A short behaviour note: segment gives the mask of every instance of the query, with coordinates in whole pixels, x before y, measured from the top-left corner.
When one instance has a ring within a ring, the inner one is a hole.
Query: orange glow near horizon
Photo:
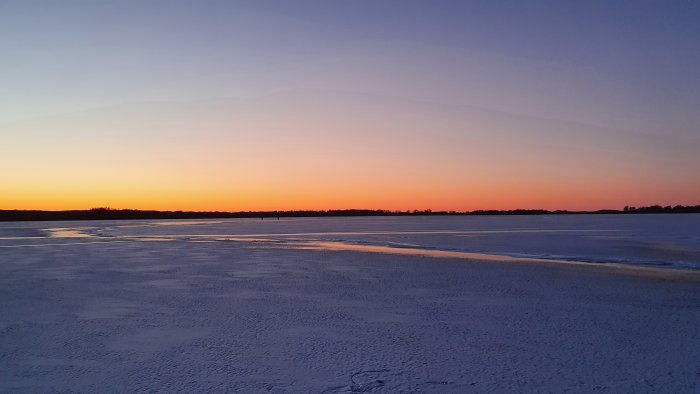
[[[658,204],[674,204],[695,205],[697,201],[677,199],[672,193],[666,194],[662,192],[647,195],[643,198],[634,198],[634,190],[608,189],[605,195],[587,192],[589,185],[576,187],[563,185],[555,190],[541,189],[537,187],[522,190],[506,185],[495,185],[479,188],[463,187],[456,190],[422,189],[414,185],[393,183],[386,185],[331,184],[293,188],[288,186],[258,185],[254,188],[237,188],[233,185],[224,189],[215,184],[212,189],[198,188],[194,189],[158,186],[116,186],[101,188],[56,188],[52,190],[35,189],[25,193],[5,194],[0,200],[0,209],[24,209],[57,210],[86,209],[97,207],[164,210],[205,211],[325,210],[332,209],[372,209],[405,210],[420,209],[467,211],[482,209],[555,209],[577,210],[620,209],[626,205],[639,206]],[[624,195],[631,190],[633,195]]]
[[[383,101],[373,105],[332,95],[319,97],[301,95],[262,101],[241,109],[239,104],[225,103],[225,108],[201,106],[195,111],[160,111],[129,108],[14,123],[18,138],[6,141],[0,167],[10,169],[2,174],[0,209],[66,210],[99,207],[165,210],[219,211],[365,209],[412,210],[543,209],[590,210],[659,204],[696,205],[700,196],[700,187],[693,170],[697,158],[691,146],[680,146],[662,162],[657,160],[658,143],[608,137],[604,146],[585,134],[607,132],[592,126],[575,134],[560,133],[561,123],[523,118],[505,121],[498,115],[430,108],[409,112]],[[563,125],[574,129],[580,125]]]

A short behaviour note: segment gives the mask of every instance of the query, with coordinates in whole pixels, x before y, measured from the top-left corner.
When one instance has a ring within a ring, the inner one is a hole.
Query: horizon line
[[[85,210],[61,210],[57,211],[37,210],[10,210],[0,209],[0,222],[25,221],[62,221],[85,220],[123,220],[214,219],[258,219],[305,217],[354,217],[387,216],[472,216],[501,215],[505,216],[530,215],[566,215],[589,214],[636,214],[679,213],[700,213],[700,204],[695,206],[671,205],[664,206],[656,205],[637,207],[626,206],[622,209],[606,209],[587,211],[532,209],[454,211],[412,210],[401,211],[397,210],[346,209],[324,210],[248,211],[171,211],[124,209],[118,209],[105,207],[93,208]]]
[[[662,205],[660,204],[642,205],[638,206],[630,205],[626,205],[622,208],[578,209],[565,209],[535,208],[483,209],[461,210],[435,210],[431,208],[419,209],[403,209],[363,208],[354,207],[350,208],[308,209],[269,209],[247,210],[198,210],[164,209],[125,208],[103,207],[97,207],[73,209],[33,209],[11,208],[0,208],[0,212],[8,211],[21,212],[87,212],[91,211],[114,212],[124,211],[141,212],[206,213],[225,213],[229,214],[240,213],[265,213],[324,212],[360,211],[375,212],[398,213],[450,213],[493,212],[532,211],[565,212],[585,212],[618,211],[637,210],[647,208],[654,208],[671,209],[700,207],[700,201],[697,205],[671,204]]]

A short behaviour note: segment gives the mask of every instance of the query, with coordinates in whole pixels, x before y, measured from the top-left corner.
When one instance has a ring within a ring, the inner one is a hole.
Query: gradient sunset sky
[[[83,209],[101,206],[117,208],[204,210],[342,209],[347,208],[460,210],[528,208],[563,209],[621,208],[625,205],[700,204],[700,1],[348,1],[64,1],[0,0],[0,209]]]

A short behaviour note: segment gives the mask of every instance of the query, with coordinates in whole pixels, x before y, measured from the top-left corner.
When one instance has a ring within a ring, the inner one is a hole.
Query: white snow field
[[[0,393],[218,392],[271,393],[433,392],[437,393],[502,392],[700,392],[700,215],[646,215],[485,217],[400,217],[195,221],[136,221],[0,223]]]

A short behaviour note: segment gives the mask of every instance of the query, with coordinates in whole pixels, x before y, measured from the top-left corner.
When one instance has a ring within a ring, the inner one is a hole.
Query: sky
[[[577,210],[700,203],[700,1],[415,1],[411,0],[235,1],[0,1],[0,209],[85,209],[96,207],[174,210],[413,209],[456,210],[533,208]]]

